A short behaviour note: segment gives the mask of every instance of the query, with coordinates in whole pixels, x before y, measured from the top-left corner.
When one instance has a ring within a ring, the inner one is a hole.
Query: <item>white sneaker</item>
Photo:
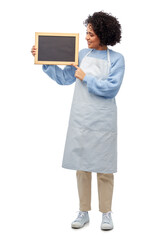
[[[111,210],[110,212],[104,213],[102,214],[102,218],[101,229],[104,230],[109,230],[113,229],[114,225],[113,227],[113,223],[111,215]]]
[[[78,228],[76,229],[81,228],[85,225],[85,224],[89,222],[89,217],[88,212],[86,212],[80,211],[77,218],[76,217],[75,221],[72,222],[71,227],[74,228]]]

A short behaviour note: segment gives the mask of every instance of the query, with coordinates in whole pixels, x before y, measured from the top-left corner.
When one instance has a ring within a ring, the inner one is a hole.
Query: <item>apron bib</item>
[[[90,172],[107,173],[113,173],[117,171],[117,110],[116,105],[115,98],[105,98],[88,92],[87,84],[77,78],[75,87],[72,104],[67,134],[64,152],[62,167],[70,169],[86,171]],[[109,73],[110,65],[110,59],[109,50],[107,50],[107,60],[99,59],[88,56],[92,50],[83,58],[80,67],[87,75],[91,75],[101,80],[106,79]]]

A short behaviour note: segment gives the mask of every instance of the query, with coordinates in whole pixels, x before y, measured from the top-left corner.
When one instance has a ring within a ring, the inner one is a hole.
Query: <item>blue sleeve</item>
[[[119,54],[118,58],[114,59],[111,63],[110,71],[108,77],[105,79],[98,79],[93,76],[89,75],[86,75],[83,80],[87,85],[88,91],[93,94],[107,98],[112,98],[116,96],[119,90],[123,79],[125,67],[125,64],[123,55]]]
[[[58,84],[63,85],[69,85],[75,82],[76,79],[74,75],[75,75],[75,70],[76,70],[74,66],[67,65],[64,69],[62,69],[56,65],[42,65],[42,68],[45,73],[52,79],[56,81]]]

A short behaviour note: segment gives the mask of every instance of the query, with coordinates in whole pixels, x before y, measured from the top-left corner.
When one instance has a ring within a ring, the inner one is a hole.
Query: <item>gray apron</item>
[[[90,172],[107,173],[113,173],[117,171],[117,110],[116,105],[115,98],[106,98],[89,93],[86,83],[78,79],[76,79],[75,89],[73,97],[68,128],[64,152],[62,167],[69,169],[86,171]],[[98,79],[105,80],[109,74],[110,64],[110,59],[109,50],[107,50],[107,60],[99,59],[88,56],[92,50],[83,58],[80,67],[87,75],[92,75]]]

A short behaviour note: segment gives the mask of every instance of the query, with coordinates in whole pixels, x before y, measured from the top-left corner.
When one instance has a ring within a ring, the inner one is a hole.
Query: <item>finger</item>
[[[36,54],[36,52],[32,51],[31,52],[34,57]]]
[[[35,51],[37,48],[34,46],[33,46],[31,51]]]
[[[77,69],[79,69],[79,67],[77,65],[73,63],[72,65]]]
[[[31,51],[32,54],[36,54],[36,51],[32,50]]]
[[[75,77],[77,78],[78,77],[77,70],[75,73]]]

